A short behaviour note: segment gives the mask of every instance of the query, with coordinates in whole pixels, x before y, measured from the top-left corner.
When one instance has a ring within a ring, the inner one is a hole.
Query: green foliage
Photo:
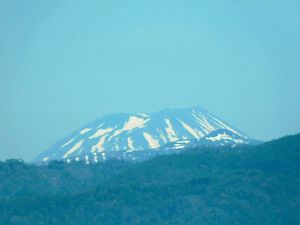
[[[284,224],[300,224],[300,134],[252,147],[246,146],[235,149],[194,149],[178,155],[161,156],[145,162],[135,164],[121,161],[113,160],[101,164],[89,165],[78,163],[65,164],[60,162],[51,162],[48,166],[38,167],[16,160],[11,160],[0,163],[0,224],[11,225],[42,224],[89,225],[102,224],[106,225],[125,224],[188,224],[198,225],[247,224],[251,225],[260,224],[269,225]]]

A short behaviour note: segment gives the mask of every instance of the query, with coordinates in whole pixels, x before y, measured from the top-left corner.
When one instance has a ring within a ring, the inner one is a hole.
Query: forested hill
[[[68,164],[53,161],[47,166],[35,166],[16,160],[10,160],[0,163],[0,225],[42,225],[47,224],[56,225],[85,225],[154,224],[207,225],[238,224],[253,225],[257,224],[272,225],[281,224],[285,225],[300,224],[300,134],[273,141],[257,146],[246,146],[234,149],[196,149],[176,155],[162,156],[140,163],[134,163],[112,160],[102,163],[87,165],[81,162]]]

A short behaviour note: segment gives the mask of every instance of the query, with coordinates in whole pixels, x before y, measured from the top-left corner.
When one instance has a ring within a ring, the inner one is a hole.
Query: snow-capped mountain
[[[130,114],[114,114],[103,117],[88,124],[55,144],[47,150],[39,155],[33,162],[39,163],[54,160],[64,160],[68,161],[75,160],[84,160],[87,162],[97,162],[111,157],[122,158],[129,158],[134,159],[138,155],[151,155],[161,151],[173,151],[194,145],[207,145],[214,146],[246,144],[251,143],[252,139],[247,136],[199,106],[194,108],[165,110],[149,114],[140,113]]]

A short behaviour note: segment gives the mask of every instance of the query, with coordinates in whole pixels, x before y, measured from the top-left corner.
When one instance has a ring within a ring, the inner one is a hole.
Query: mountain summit
[[[165,150],[172,151],[185,148],[186,146],[197,145],[204,145],[221,146],[228,145],[235,146],[241,144],[249,144],[254,140],[239,131],[201,107],[194,107],[185,109],[170,109],[148,114],[140,113],[127,114],[123,113],[104,116],[88,124],[55,144],[36,158],[34,162],[39,163],[54,160],[64,160],[69,161],[74,160],[78,161],[83,159],[87,162],[97,162],[105,159],[109,157],[125,158],[136,159],[135,153],[140,154],[146,151],[146,155]]]

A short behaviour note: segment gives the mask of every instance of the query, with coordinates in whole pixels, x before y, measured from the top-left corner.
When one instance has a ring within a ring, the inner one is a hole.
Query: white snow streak
[[[152,148],[156,148],[160,147],[159,141],[153,138],[149,133],[143,132],[143,135],[148,143],[149,147]]]
[[[101,128],[104,124],[104,122],[100,124],[97,128]]]
[[[197,138],[197,139],[201,137],[195,130],[185,123],[179,119],[178,119],[181,124],[182,124],[184,128],[196,138]]]
[[[80,132],[80,135],[82,135],[90,131],[91,129],[90,128],[86,128],[84,129],[78,132]]]
[[[129,150],[134,150],[135,149],[133,145],[133,141],[129,136],[127,140],[128,142],[128,147],[131,149]]]
[[[210,115],[213,119],[219,123],[222,127],[227,129],[232,132],[240,136],[241,136],[243,135],[239,133],[235,130],[228,126],[224,123],[218,119],[214,117],[211,115]]]
[[[105,143],[107,135],[105,135],[101,137],[99,141],[96,145],[97,146],[98,152],[100,152],[104,151],[103,144]]]
[[[165,136],[161,130],[159,129],[156,130],[159,132],[160,138],[164,141],[162,142],[167,143],[168,142]]]
[[[205,134],[202,134],[204,133],[197,129],[193,129],[199,134],[200,138],[201,138],[205,136]]]
[[[80,141],[73,146],[69,151],[64,154],[63,158],[66,158],[71,154],[79,149],[82,145],[84,140],[82,140]]]
[[[192,142],[189,140],[180,140],[175,143],[182,143],[186,144]]]
[[[88,138],[91,139],[95,138],[100,137],[112,131],[114,129],[112,128],[108,128],[104,129],[100,129],[95,132],[91,137]]]
[[[125,123],[124,127],[120,129],[115,131],[115,132],[110,138],[111,140],[111,138],[120,134],[125,131],[130,131],[137,128],[142,128],[149,120],[150,119],[145,119],[138,117],[134,116],[130,116],[128,121]]]
[[[73,139],[70,140],[61,146],[61,148],[62,148],[68,145],[73,142]]]
[[[165,128],[167,129],[165,129],[168,135],[168,137],[171,142],[176,141],[178,140],[177,136],[174,130],[173,129],[173,128],[169,119],[165,119],[165,121],[168,127]]]
[[[172,148],[179,149],[181,149],[185,147],[185,146],[180,145],[176,145]]]
[[[207,134],[215,130],[215,128],[209,124],[205,118],[193,113],[193,117],[197,120],[198,123],[201,127],[206,133]]]

